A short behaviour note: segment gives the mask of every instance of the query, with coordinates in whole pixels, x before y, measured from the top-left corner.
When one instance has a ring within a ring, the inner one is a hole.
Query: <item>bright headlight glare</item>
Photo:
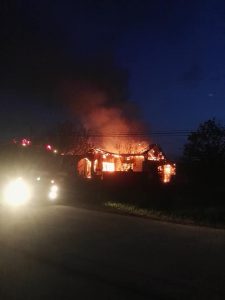
[[[57,192],[53,191],[51,191],[48,196],[50,200],[55,200],[58,196]]]
[[[56,185],[52,185],[50,189],[51,192],[57,192],[58,190],[58,186]]]
[[[9,183],[6,187],[4,191],[4,200],[6,204],[13,206],[19,206],[24,204],[28,202],[30,198],[31,192],[29,187],[26,183],[22,178],[19,178]]]

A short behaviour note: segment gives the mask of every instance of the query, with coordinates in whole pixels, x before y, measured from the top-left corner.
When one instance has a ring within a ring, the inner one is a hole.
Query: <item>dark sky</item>
[[[60,95],[58,87],[64,82],[72,79],[82,72],[82,63],[87,73],[88,66],[92,71],[92,76],[105,65],[115,66],[128,74],[129,99],[139,104],[143,119],[147,121],[153,131],[191,130],[196,128],[200,122],[215,117],[224,125],[225,117],[225,1],[199,0],[194,1],[178,0],[100,1],[48,1],[2,0],[0,8],[0,32],[1,36],[0,55],[0,89],[1,113],[0,125],[2,130],[2,138],[21,133],[27,134],[31,127],[47,125],[63,117]],[[155,137],[156,141],[160,143],[169,153],[180,153],[185,137]]]

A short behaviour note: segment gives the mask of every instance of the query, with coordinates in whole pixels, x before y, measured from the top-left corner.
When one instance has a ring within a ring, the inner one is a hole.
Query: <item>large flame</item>
[[[176,169],[175,164],[165,164],[163,165],[158,167],[159,175],[160,173],[162,182],[167,183],[169,183],[171,181],[172,175],[173,177],[176,173]]]

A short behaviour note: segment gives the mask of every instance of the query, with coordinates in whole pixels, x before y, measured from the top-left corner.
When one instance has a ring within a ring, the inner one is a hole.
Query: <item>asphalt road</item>
[[[225,231],[191,226],[184,226],[138,218],[86,210],[67,206],[48,206],[8,211],[0,207],[0,299],[129,299],[225,299]]]

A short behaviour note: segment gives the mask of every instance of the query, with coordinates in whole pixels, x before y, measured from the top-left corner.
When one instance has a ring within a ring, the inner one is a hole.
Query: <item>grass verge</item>
[[[123,214],[154,219],[157,220],[176,223],[188,225],[196,225],[212,227],[217,228],[225,228],[225,223],[215,221],[214,219],[210,219],[207,212],[203,213],[198,211],[188,210],[170,211],[147,208],[142,208],[132,204],[109,201],[104,203],[104,207],[112,212],[115,212]]]

